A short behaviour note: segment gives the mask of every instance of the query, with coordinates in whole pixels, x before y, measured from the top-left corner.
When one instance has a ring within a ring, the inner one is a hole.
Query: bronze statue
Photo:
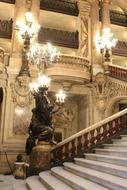
[[[35,102],[36,107],[32,109],[32,118],[30,124],[28,128],[28,132],[29,136],[26,143],[26,153],[29,154],[31,153],[32,149],[36,144],[36,140],[40,141],[51,142],[52,142],[52,140],[54,128],[52,124],[52,115],[57,111],[55,110],[54,112],[54,106],[50,104],[50,101],[47,95],[47,88],[41,87],[40,87],[38,92],[34,94]]]

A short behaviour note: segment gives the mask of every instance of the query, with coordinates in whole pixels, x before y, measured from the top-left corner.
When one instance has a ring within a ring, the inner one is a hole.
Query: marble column
[[[110,28],[110,0],[103,0],[102,3],[102,29],[106,28]]]
[[[98,48],[97,43],[100,36],[100,30],[99,15],[99,7],[98,0],[94,0],[96,1],[92,2],[91,7],[91,51],[92,55],[91,58],[93,73],[94,77],[98,72],[103,72],[102,61],[102,55],[100,54],[100,50]]]
[[[39,24],[39,20],[40,6],[40,0],[35,0],[37,1],[33,0],[32,0],[31,9],[31,10],[33,17],[33,23],[36,29],[37,27],[38,29]],[[38,35],[34,34],[36,35],[32,38],[31,42],[31,46],[32,46],[36,43],[38,42]]]
[[[11,55],[21,56],[21,52],[23,44],[23,41],[19,35],[17,31],[18,30],[15,30],[17,24],[20,25],[24,24],[25,20],[26,3],[26,0],[16,0],[15,3],[15,11],[14,18],[13,29],[12,40]]]

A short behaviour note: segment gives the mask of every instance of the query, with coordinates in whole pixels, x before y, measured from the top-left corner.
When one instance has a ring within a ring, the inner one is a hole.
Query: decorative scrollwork
[[[17,105],[21,106],[19,107],[24,107],[30,104],[31,104],[33,98],[29,91],[28,85],[30,81],[30,78],[27,76],[18,76],[15,82],[15,84],[11,84],[12,91],[12,95],[13,101],[17,103]]]

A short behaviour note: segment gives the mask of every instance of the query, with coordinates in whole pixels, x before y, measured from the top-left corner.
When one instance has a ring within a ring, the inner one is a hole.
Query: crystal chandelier
[[[31,61],[36,64],[41,72],[38,75],[38,79],[37,77],[36,81],[30,83],[30,91],[34,94],[39,92],[39,90],[43,88],[43,89],[48,90],[48,89],[50,85],[51,79],[43,73],[45,73],[45,68],[50,64],[57,60],[59,57],[60,52],[54,47],[49,43],[47,43],[47,44],[41,47],[42,46],[37,45],[31,49],[30,56]],[[60,90],[56,95],[56,102],[60,105],[64,103],[66,96],[63,90]]]
[[[37,32],[38,34],[38,32],[40,28],[40,26],[38,25],[33,24],[33,17],[32,13],[28,11],[28,12],[25,13],[25,21],[24,25],[23,23],[17,23],[16,25],[16,29],[21,37],[24,39],[27,37],[29,37],[29,39],[33,38],[33,37]]]
[[[115,38],[113,38],[113,33],[111,33],[110,28],[104,28],[102,32],[103,32],[103,33],[99,40],[98,41],[98,45],[101,52],[102,53],[104,53],[105,61],[110,61],[110,51],[112,47],[115,47],[118,40]]]
[[[59,59],[60,52],[54,47],[53,46],[51,43],[47,43],[47,44],[42,46],[42,47],[37,44],[33,47],[31,49],[30,56],[31,62],[37,64],[40,70],[41,68],[42,70],[42,65],[45,68],[46,67],[53,62],[57,61],[58,57]]]

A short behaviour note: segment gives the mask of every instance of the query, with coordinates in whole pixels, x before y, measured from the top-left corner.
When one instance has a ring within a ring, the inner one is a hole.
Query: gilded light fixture
[[[104,54],[105,61],[110,61],[110,52],[112,47],[116,47],[115,46],[117,42],[117,39],[115,38],[113,38],[113,33],[111,33],[110,28],[104,28],[102,31],[102,35],[98,41],[98,45],[101,52],[102,53]]]

